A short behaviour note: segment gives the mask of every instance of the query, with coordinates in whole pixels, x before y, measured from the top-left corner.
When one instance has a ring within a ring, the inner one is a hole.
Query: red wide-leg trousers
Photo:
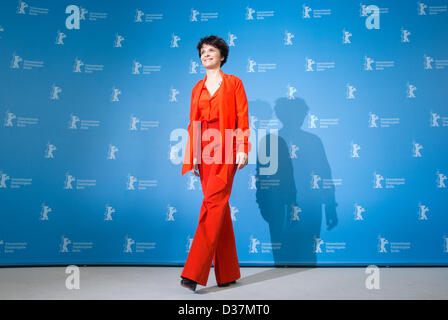
[[[201,285],[206,286],[212,261],[213,262],[216,280],[218,284],[234,281],[240,278],[240,272],[229,203],[228,201],[230,196],[234,177],[237,169],[235,162],[233,166],[227,166],[229,171],[227,184],[216,176],[216,165],[205,163],[203,159],[199,165],[199,171],[202,189],[204,196],[199,215],[199,222],[181,276],[194,281]],[[219,121],[209,122],[202,121],[201,126],[202,130],[209,128],[215,128],[219,130]],[[202,141],[200,151],[210,142],[206,141]],[[234,161],[235,159],[235,148],[234,149]],[[210,156],[214,156],[212,151]]]

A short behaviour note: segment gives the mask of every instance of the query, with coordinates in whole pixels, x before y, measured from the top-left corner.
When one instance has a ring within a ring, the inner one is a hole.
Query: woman
[[[190,111],[190,123],[188,127],[189,137],[181,175],[190,172],[200,177],[204,197],[200,211],[198,225],[181,277],[181,285],[195,292],[197,283],[206,286],[212,261],[218,286],[228,286],[240,278],[240,273],[229,205],[228,200],[230,196],[233,180],[236,170],[244,168],[247,164],[250,147],[249,141],[248,104],[242,81],[238,77],[224,73],[221,68],[227,60],[229,48],[223,39],[216,36],[209,36],[201,39],[197,46],[199,56],[206,70],[206,76],[201,80],[197,82],[192,91]]]

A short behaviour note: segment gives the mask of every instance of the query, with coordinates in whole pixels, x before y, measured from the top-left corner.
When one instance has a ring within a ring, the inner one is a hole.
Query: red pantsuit
[[[233,148],[233,165],[226,167],[227,173],[227,183],[219,178],[216,171],[218,166],[212,161],[216,149],[212,149],[209,155],[203,152],[205,148],[210,142],[213,146],[214,138],[209,141],[201,140],[201,153],[202,157],[199,167],[199,172],[204,196],[199,215],[199,221],[189,253],[181,276],[194,281],[201,285],[206,286],[212,261],[214,266],[215,275],[217,283],[231,282],[240,278],[240,273],[235,240],[229,202],[233,181],[237,169],[236,158],[236,143]],[[211,98],[205,85],[199,97],[199,118],[201,122],[201,133],[210,128],[219,130],[219,114],[215,100],[221,93],[221,87],[215,92]],[[222,145],[215,145],[216,148],[222,148]]]
[[[233,168],[229,167],[228,180],[227,184],[217,177],[216,172],[216,165],[203,162],[199,165],[199,171],[201,180],[201,184],[204,196],[199,215],[199,221],[189,253],[181,276],[190,279],[204,286],[207,284],[209,274],[212,261],[213,261],[214,269],[217,283],[224,283],[233,281],[240,278],[240,273],[230,208],[228,200],[230,196],[234,176],[237,169],[236,163]],[[202,127],[218,127],[218,121],[207,123],[202,121]],[[203,147],[209,142],[202,142]]]

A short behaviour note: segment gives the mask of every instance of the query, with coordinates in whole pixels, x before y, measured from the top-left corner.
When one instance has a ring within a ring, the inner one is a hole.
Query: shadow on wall
[[[275,134],[270,133],[268,128],[267,134],[259,139],[258,152],[263,152],[264,147],[267,156],[270,156],[271,145],[278,139],[278,170],[272,174],[266,174],[270,166],[269,162],[264,165],[259,153],[256,169],[256,199],[261,215],[269,225],[271,241],[273,245],[273,257],[275,265],[301,265],[312,266],[316,265],[316,255],[321,249],[320,238],[322,218],[325,214],[328,231],[337,225],[337,218],[334,185],[324,186],[322,179],[331,179],[331,171],[322,142],[319,137],[301,129],[309,109],[303,99],[298,98],[291,100],[284,98],[278,98],[275,103],[274,110],[283,127]],[[252,110],[255,110],[254,116],[259,119],[270,119],[266,116],[265,103],[258,103]]]

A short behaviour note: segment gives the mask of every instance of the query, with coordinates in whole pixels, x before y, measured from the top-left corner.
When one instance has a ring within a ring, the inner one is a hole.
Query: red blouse
[[[220,94],[222,83],[220,86],[215,92],[211,98],[210,94],[204,83],[204,85],[199,99],[199,121],[209,121],[219,120],[219,110],[217,101],[220,100],[215,98]]]

